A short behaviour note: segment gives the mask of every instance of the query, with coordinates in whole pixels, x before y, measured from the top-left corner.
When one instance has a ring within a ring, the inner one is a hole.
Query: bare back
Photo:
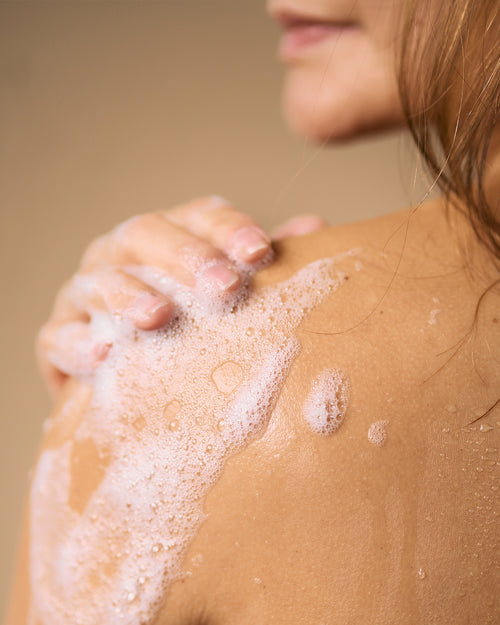
[[[220,325],[204,317],[193,325],[206,342],[194,344],[181,337],[175,363],[166,359],[160,342],[146,354],[156,365],[139,360],[140,351],[96,392],[72,386],[48,428],[31,494],[31,559],[25,558],[9,624],[59,625],[77,606],[82,623],[153,622],[162,625],[201,623],[243,625],[259,623],[456,624],[497,622],[500,614],[495,591],[500,581],[498,555],[498,458],[500,422],[498,407],[500,335],[499,295],[494,290],[477,305],[490,280],[465,264],[439,203],[408,212],[294,239],[282,244],[277,262],[256,277],[255,294]],[[120,390],[130,409],[119,428],[106,410],[101,388]],[[56,593],[42,615],[28,606],[27,568],[38,603]],[[33,573],[37,557],[54,566],[58,573]],[[81,581],[77,590],[64,591],[64,579]],[[115,621],[101,605],[106,598],[120,619]],[[192,502],[186,507],[172,501],[182,493]],[[48,487],[56,474],[65,487]],[[60,450],[68,446],[64,463]]]

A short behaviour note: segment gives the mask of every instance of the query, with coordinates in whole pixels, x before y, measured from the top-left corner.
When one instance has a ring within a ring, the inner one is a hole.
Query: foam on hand
[[[170,585],[183,576],[182,563],[189,546],[204,519],[203,504],[205,496],[220,475],[227,458],[264,433],[300,345],[294,331],[307,313],[341,285],[343,278],[335,258],[312,263],[286,281],[243,300],[223,315],[209,310],[188,290],[180,287],[153,268],[134,269],[137,276],[177,301],[178,318],[164,329],[152,332],[137,331],[127,319],[114,319],[111,353],[89,380],[94,391],[88,407],[68,426],[64,410],[48,423],[47,436],[53,443],[44,449],[35,472],[30,495],[31,603],[29,625],[68,625],[148,624],[154,621]],[[304,412],[312,430],[326,435],[340,426],[347,404],[347,384],[340,372],[327,371],[316,380]],[[78,481],[86,462],[92,470],[92,488],[83,494]],[[91,323],[109,339],[111,331],[107,317],[96,314]],[[57,429],[64,434],[51,436]]]

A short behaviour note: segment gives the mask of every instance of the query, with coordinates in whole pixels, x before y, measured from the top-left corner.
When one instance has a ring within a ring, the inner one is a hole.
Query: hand
[[[144,330],[158,329],[168,323],[174,312],[174,304],[170,299],[128,273],[126,268],[135,265],[148,265],[162,269],[180,283],[210,297],[228,298],[237,291],[242,283],[242,270],[254,270],[272,255],[271,240],[258,224],[247,216],[238,212],[224,199],[213,196],[197,199],[169,210],[134,217],[92,243],[84,254],[78,272],[59,292],[50,320],[42,328],[37,339],[37,352],[42,374],[52,393],[57,394],[67,376],[81,377],[98,366],[106,357],[112,345],[111,341],[95,337],[89,322],[97,310],[104,311],[117,318],[127,317],[137,328]],[[275,238],[304,234],[325,227],[325,221],[315,216],[295,217],[275,231]]]

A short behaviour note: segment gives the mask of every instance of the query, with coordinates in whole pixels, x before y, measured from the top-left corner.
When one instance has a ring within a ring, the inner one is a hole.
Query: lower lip
[[[318,23],[316,24],[307,24],[290,27],[282,37],[279,48],[279,55],[280,59],[286,62],[296,58],[311,48],[326,40],[339,35],[349,27],[347,25],[328,23]]]

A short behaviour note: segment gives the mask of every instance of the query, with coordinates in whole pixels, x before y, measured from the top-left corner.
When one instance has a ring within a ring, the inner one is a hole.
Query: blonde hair
[[[487,154],[494,131],[499,121],[500,99],[500,10],[498,0],[445,0],[441,3],[409,0],[404,18],[399,71],[399,86],[402,105],[410,130],[433,176],[450,201],[467,215],[478,238],[489,249],[500,265],[500,207],[497,199],[492,201],[486,197],[483,184]]]

